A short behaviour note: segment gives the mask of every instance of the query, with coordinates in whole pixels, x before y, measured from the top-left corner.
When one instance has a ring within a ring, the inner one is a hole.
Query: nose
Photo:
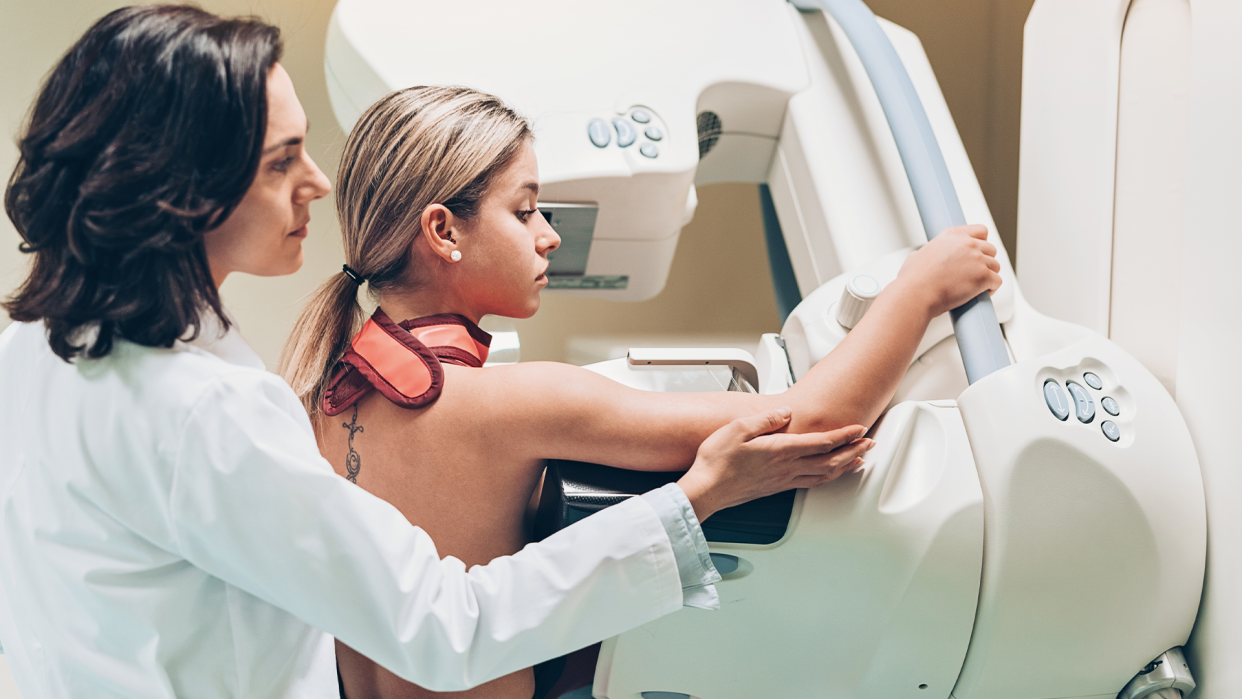
[[[299,204],[305,204],[318,199],[324,198],[330,191],[331,186],[327,177],[308,154],[304,154],[307,165],[306,176],[304,180],[295,190],[295,196]]]
[[[543,221],[537,241],[537,249],[540,254],[548,253],[554,250],[559,246],[561,239],[555,230],[543,216],[538,217]]]

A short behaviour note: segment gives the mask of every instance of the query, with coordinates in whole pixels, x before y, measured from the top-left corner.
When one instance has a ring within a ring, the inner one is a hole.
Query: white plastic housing
[[[723,608],[712,613],[688,608],[604,643],[595,680],[595,697],[631,699],[646,691],[667,691],[714,699],[752,699],[765,696],[945,699],[956,679],[968,642],[977,598],[983,541],[983,512],[978,479],[962,422],[952,402],[938,404],[906,403],[890,411],[874,432],[878,445],[868,456],[864,472],[798,494],[789,534],[774,545],[712,544],[712,551],[736,555],[747,564],[718,585]]]
[[[1184,645],[1197,612],[1204,571],[1206,516],[1198,461],[1187,427],[1171,397],[1149,371],[1110,341],[1093,335],[1065,349],[1007,367],[970,386],[958,400],[983,487],[987,528],[980,602],[970,649],[953,695],[957,699],[1044,699],[1116,694],[1153,656],[1153,649]],[[1083,381],[1085,371],[1102,378],[1103,390],[1091,390],[1097,413],[1089,424],[1054,417],[1041,392],[1046,379]],[[1121,429],[1121,441],[1111,442],[1100,430],[1103,420],[1113,420]],[[1112,396],[1120,405],[1120,416],[1107,415],[1099,406],[1103,396]]]

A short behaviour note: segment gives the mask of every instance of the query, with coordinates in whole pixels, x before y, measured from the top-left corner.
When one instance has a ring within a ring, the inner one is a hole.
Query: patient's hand
[[[962,305],[985,291],[995,292],[1001,283],[1000,265],[996,258],[997,248],[987,241],[987,228],[980,225],[969,225],[946,229],[926,245],[908,256],[897,279],[919,291],[914,295],[928,302],[929,319]]]
[[[700,522],[719,510],[789,489],[816,487],[862,466],[861,456],[874,446],[873,440],[863,438],[866,429],[857,425],[820,433],[792,434],[774,433],[788,425],[791,415],[788,407],[732,421],[707,438],[699,448],[693,466],[678,482],[689,499]]]

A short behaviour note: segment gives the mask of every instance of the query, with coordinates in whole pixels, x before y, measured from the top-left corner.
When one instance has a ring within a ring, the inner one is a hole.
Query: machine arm
[[[861,0],[790,0],[801,11],[823,10],[837,21],[857,52],[874,87],[896,142],[928,240],[947,228],[964,225],[966,221],[946,164],[931,126],[913,85],[896,51],[869,9]],[[985,292],[950,313],[969,383],[973,383],[1011,363],[989,293]]]

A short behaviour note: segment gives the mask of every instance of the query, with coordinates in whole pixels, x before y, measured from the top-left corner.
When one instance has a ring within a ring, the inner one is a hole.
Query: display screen
[[[593,237],[598,208],[592,205],[564,204],[540,202],[538,206],[541,213],[561,238],[561,243],[549,256],[549,267],[547,273],[551,282],[556,277],[579,277],[585,274]]]

